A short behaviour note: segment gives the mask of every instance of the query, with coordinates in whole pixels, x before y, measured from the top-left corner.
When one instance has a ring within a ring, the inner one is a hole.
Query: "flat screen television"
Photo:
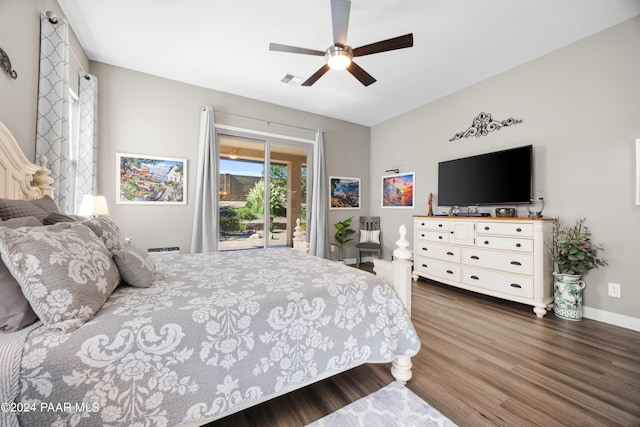
[[[528,145],[500,151],[440,162],[438,169],[438,206],[464,206],[530,203],[533,199],[533,154],[532,145]]]

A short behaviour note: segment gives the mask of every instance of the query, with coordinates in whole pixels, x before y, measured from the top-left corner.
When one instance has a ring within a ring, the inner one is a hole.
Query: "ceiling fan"
[[[330,69],[340,70],[345,69],[349,72],[365,86],[371,85],[377,80],[351,60],[356,57],[405,48],[413,46],[413,33],[354,48],[351,48],[346,42],[349,19],[351,0],[331,0],[331,8],[334,44],[324,51],[310,49],[274,43],[270,43],[269,47],[270,51],[277,51],[318,56],[325,56],[326,64],[303,82],[301,86],[311,86]]]

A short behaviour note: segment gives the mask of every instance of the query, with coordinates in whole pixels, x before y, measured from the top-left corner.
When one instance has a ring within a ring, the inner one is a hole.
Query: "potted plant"
[[[351,223],[354,217],[353,216],[342,221],[337,222],[334,225],[337,230],[334,236],[336,243],[332,243],[338,247],[338,261],[344,261],[344,245],[350,241],[353,240],[350,236],[354,235],[356,231],[350,228]]]
[[[585,224],[586,218],[577,219],[573,226],[563,226],[557,221],[554,226],[552,250],[552,258],[555,264],[554,279],[554,312],[557,316],[572,320],[582,320],[582,294],[585,284],[581,277],[585,272],[608,264],[598,253],[603,247],[592,242],[590,229]]]

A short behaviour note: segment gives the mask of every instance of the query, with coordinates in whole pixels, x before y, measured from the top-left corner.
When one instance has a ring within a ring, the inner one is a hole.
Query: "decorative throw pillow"
[[[41,199],[33,200],[22,200],[0,199],[0,219],[6,220],[13,218],[32,216],[36,217],[41,222],[50,212],[59,212],[59,209],[54,200],[50,196],[45,196]]]
[[[380,230],[367,230],[361,229],[360,232],[360,243],[373,243],[380,244]]]
[[[4,332],[12,332],[17,331],[35,322],[38,318],[25,297],[18,283],[1,259],[0,260],[0,330]],[[4,227],[15,228],[30,226],[42,226],[42,223],[34,217],[25,217],[21,218],[15,218],[0,222],[0,226]]]
[[[134,245],[126,245],[120,250],[114,250],[113,253],[114,260],[120,273],[122,279],[131,286],[138,287],[148,287],[152,285],[155,268],[155,263],[149,254],[145,250]]]
[[[87,220],[82,223],[90,228],[94,232],[96,236],[100,237],[109,251],[120,250],[127,244],[124,236],[115,222],[108,217],[104,216],[97,217]]]
[[[45,217],[42,222],[45,225],[52,225],[61,222],[74,222],[85,221],[86,219],[85,217],[74,215],[68,215],[56,212],[52,212]]]
[[[7,228],[0,228],[0,253],[7,267],[17,281],[35,313],[46,326],[67,331],[76,329],[92,317],[101,307],[120,281],[119,273],[110,253],[88,227],[78,223],[59,223],[48,227],[21,228],[14,230]]]

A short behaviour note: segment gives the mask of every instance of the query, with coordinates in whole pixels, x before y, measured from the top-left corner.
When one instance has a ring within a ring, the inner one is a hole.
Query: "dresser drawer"
[[[461,281],[461,264],[454,264],[432,258],[422,257],[424,256],[417,256],[417,263],[415,266],[420,272],[441,278],[457,282]]]
[[[422,230],[418,230],[417,235],[417,240],[423,240],[435,242],[448,243],[449,241],[449,237],[450,233],[448,231],[442,232],[436,231]]]
[[[510,295],[528,298],[533,298],[533,278],[529,277],[497,272],[470,267],[464,267],[463,283],[473,286]]]
[[[524,223],[492,221],[482,221],[477,223],[477,234],[484,234],[519,237],[517,236],[529,237],[533,237],[533,224],[529,223]]]
[[[533,240],[529,239],[523,239],[502,237],[484,236],[477,236],[476,241],[476,246],[483,248],[498,249],[522,252],[533,252]]]
[[[417,229],[423,230],[432,230],[449,231],[449,221],[443,220],[417,220],[416,225]]]
[[[442,260],[451,262],[460,263],[461,261],[461,247],[442,245],[430,242],[421,241],[416,245],[417,255],[421,256],[425,256]]]
[[[534,267],[533,255],[524,253],[516,253],[492,251],[473,248],[464,248],[463,253],[464,264],[479,267],[526,275],[533,275]]]

